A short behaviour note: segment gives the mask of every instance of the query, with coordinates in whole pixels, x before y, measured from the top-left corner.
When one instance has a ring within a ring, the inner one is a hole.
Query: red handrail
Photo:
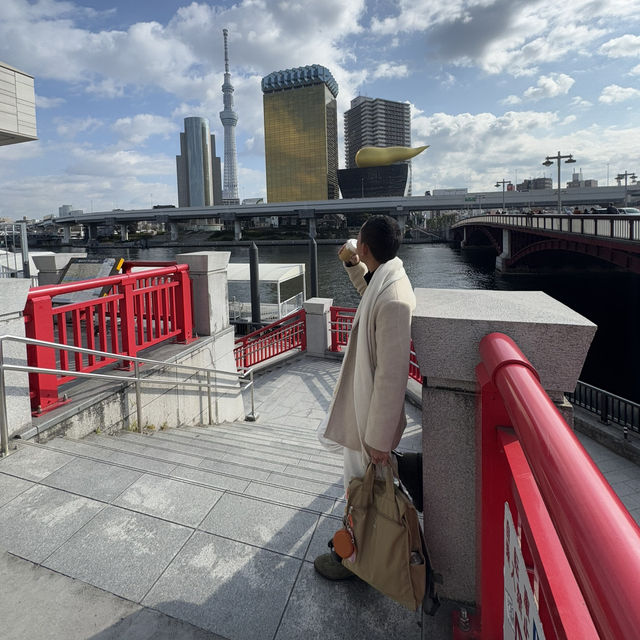
[[[306,312],[301,309],[262,328],[235,340],[234,353],[238,370],[244,371],[257,364],[293,349],[299,348],[303,351],[306,350]]]
[[[26,337],[45,341],[112,352],[123,356],[135,356],[139,351],[172,338],[185,344],[193,340],[193,318],[191,298],[191,284],[187,265],[174,265],[130,274],[122,274],[58,285],[34,287],[29,291],[24,311]],[[77,353],[70,357],[67,351],[56,352],[53,348],[28,345],[27,358],[29,366],[89,372],[113,363],[114,359]],[[31,373],[29,377],[32,411],[37,414],[47,411],[62,403],[58,396],[58,388],[75,376]],[[107,295],[89,300],[54,306],[55,297],[91,289],[102,289],[108,291]]]
[[[600,638],[621,639],[637,637],[640,626],[640,607],[636,604],[640,590],[640,529],[566,423],[540,384],[536,371],[509,337],[496,332],[482,338],[480,352],[483,361],[477,368],[481,389],[480,418],[493,425],[483,424],[482,448],[489,449],[498,439],[496,425],[512,425],[544,504],[562,545],[573,574],[566,578],[577,581]],[[497,523],[493,521],[481,521],[481,623],[483,636],[490,637],[502,624],[502,613],[496,611],[503,598],[496,583],[487,577],[490,572],[502,572],[500,567],[485,565],[496,560],[496,542],[488,531],[502,529],[502,520]],[[504,477],[495,465],[483,479],[485,484],[492,480],[491,486],[482,487],[482,517],[488,516],[492,507],[483,501],[496,502],[505,491]],[[563,630],[557,637],[585,638],[586,631],[575,631],[570,616],[563,621]],[[482,450],[482,465],[492,462]],[[527,512],[519,514],[527,521]]]

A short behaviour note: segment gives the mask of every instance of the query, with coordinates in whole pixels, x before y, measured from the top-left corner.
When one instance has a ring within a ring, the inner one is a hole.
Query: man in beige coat
[[[351,281],[362,297],[355,317],[340,374],[329,411],[324,434],[320,434],[322,439],[343,446],[345,490],[353,477],[362,477],[370,461],[382,465],[392,463],[391,452],[399,443],[406,425],[404,405],[409,366],[412,313],[415,307],[415,296],[400,259],[396,257],[401,237],[397,221],[387,216],[373,216],[364,223],[358,236],[357,253],[344,264]],[[333,580],[353,577],[333,553],[317,557],[314,566],[321,575]]]

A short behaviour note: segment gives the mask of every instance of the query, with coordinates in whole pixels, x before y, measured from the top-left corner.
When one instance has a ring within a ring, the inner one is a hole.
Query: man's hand
[[[380,464],[384,466],[390,463],[390,452],[380,451],[369,446],[367,449],[370,456],[371,460],[374,464]]]

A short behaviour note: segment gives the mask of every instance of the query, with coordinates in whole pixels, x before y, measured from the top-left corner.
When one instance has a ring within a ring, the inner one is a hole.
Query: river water
[[[501,274],[494,271],[495,254],[492,250],[478,249],[456,250],[444,244],[407,244],[401,246],[399,256],[414,287],[429,288],[511,290],[541,290],[565,304],[599,326],[580,378],[584,381],[640,403],[640,339],[638,335],[640,319],[640,276],[614,271],[589,271],[585,269],[542,271],[531,274]],[[337,245],[318,245],[319,296],[334,299],[334,305],[356,307],[359,299],[336,257]],[[306,262],[308,271],[308,250],[306,246],[260,246],[260,263],[285,263]],[[171,247],[123,250],[123,257],[131,259],[172,260],[176,253],[204,250],[203,246],[185,246],[178,249]],[[249,247],[233,247],[219,250],[231,250],[231,262],[249,262]],[[91,249],[95,255],[113,255],[114,249]],[[311,289],[307,280],[307,293]]]

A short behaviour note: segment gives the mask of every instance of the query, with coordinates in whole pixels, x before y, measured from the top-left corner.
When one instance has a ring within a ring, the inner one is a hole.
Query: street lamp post
[[[633,180],[637,180],[637,176],[632,171],[631,173],[625,170],[625,172],[621,173],[616,176],[616,180],[619,184],[622,179],[624,179],[625,191],[624,202],[624,206],[627,207],[628,205],[628,188],[627,190],[628,182],[628,178]]]
[[[503,213],[506,213],[505,208],[505,191],[506,185],[512,185],[511,181],[504,179],[501,181],[497,181],[495,185],[496,188],[502,185],[502,195]]]
[[[561,196],[561,160],[566,158],[566,163],[573,163],[577,162],[573,159],[572,154],[565,155],[561,155],[559,150],[556,156],[547,156],[545,160],[542,164],[545,166],[551,166],[555,160],[558,166],[558,215],[562,215]]]

